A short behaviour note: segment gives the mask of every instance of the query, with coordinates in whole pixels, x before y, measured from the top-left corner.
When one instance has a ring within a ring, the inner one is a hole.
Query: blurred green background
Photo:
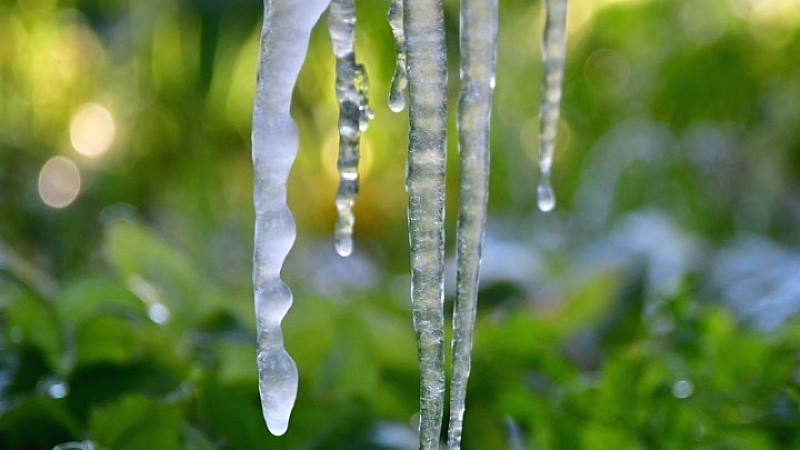
[[[326,18],[318,26],[293,100],[303,146],[290,180],[290,203],[298,223],[298,240],[283,273],[295,293],[295,304],[284,323],[286,345],[301,371],[300,392],[288,434],[279,439],[268,435],[258,403],[250,274],[253,216],[249,134],[261,12],[258,0],[0,0],[0,449],[49,449],[62,442],[90,440],[106,449],[416,449],[413,421],[418,408],[418,373],[409,306],[408,250],[404,180],[407,116],[389,112],[386,100],[395,58],[386,15],[388,0],[358,1],[358,54],[369,70],[376,118],[363,138],[362,189],[356,204],[356,251],[350,259],[340,259],[333,250],[337,108]],[[559,204],[553,214],[535,210],[542,5],[538,1],[500,0],[501,30],[493,127],[492,185],[478,320],[464,434],[465,449],[686,449],[800,448],[800,275],[800,0],[586,0],[571,2],[567,71],[554,178]],[[453,106],[458,93],[458,2],[445,1]],[[447,254],[452,257],[457,187],[457,141],[451,132]]]

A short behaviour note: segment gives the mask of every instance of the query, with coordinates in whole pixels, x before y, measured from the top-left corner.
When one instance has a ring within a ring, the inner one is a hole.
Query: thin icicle
[[[366,130],[372,115],[368,102],[368,79],[364,67],[357,63],[354,51],[356,12],[354,0],[333,0],[330,7],[329,28],[334,54],[336,58],[336,90],[340,111],[338,128],[340,133],[338,166],[340,177],[340,182],[335,201],[337,212],[337,218],[335,228],[335,248],[340,255],[346,257],[352,253],[353,245],[352,235],[355,221],[353,212],[354,200],[359,188],[359,175],[358,170],[360,155],[359,149],[361,132]]]
[[[489,180],[490,138],[489,133],[496,60],[498,20],[498,0],[461,0],[461,41],[461,91],[458,108],[458,118],[460,165],[459,213],[457,235],[457,287],[453,318],[453,352],[450,391],[450,418],[448,434],[448,447],[452,450],[460,449],[467,384],[470,372],[472,344],[477,302],[481,246],[486,222]]]
[[[546,18],[542,47],[545,71],[542,86],[542,103],[540,113],[540,179],[538,189],[538,207],[545,212],[552,210],[555,206],[556,201],[551,182],[551,174],[560,108],[566,46],[566,34],[567,0],[545,0]]]
[[[396,47],[396,66],[391,85],[389,101],[389,107],[392,112],[401,112],[405,107],[405,91],[408,83],[406,63],[405,40],[405,33],[403,27],[404,5],[404,0],[392,0],[388,12],[388,20],[394,36]]]
[[[417,335],[420,369],[420,449],[438,449],[442,420],[445,385],[443,335],[443,308],[444,212],[447,111],[447,73],[444,28],[444,17],[441,0],[405,0],[404,5],[404,29],[406,44],[410,108],[410,129],[406,184],[409,200],[408,216],[411,253],[411,296],[414,326]]]
[[[284,348],[280,323],[292,304],[291,290],[279,279],[282,265],[295,239],[295,226],[293,217],[286,204],[286,182],[298,148],[298,132],[289,112],[292,92],[308,47],[312,28],[328,4],[328,0],[264,0],[264,18],[253,119],[252,154],[254,166],[255,242],[253,277],[257,326],[257,358],[259,373],[259,388],[264,418],[271,433],[281,435],[285,433],[297,393],[298,375],[296,365]]]

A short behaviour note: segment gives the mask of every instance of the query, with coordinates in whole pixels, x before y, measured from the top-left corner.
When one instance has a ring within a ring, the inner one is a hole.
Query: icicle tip
[[[541,184],[538,188],[538,199],[537,204],[539,209],[543,212],[550,212],[555,208],[556,204],[556,200],[554,191],[551,185],[547,184]]]
[[[337,253],[342,257],[348,257],[352,254],[353,250],[353,242],[352,235],[343,235],[341,236],[337,236],[335,240],[335,248]]]
[[[279,437],[285,434],[288,428],[288,420],[282,419],[267,419],[267,426],[270,433],[277,437]]]

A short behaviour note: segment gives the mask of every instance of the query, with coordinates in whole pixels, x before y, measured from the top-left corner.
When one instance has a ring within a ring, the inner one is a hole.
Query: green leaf
[[[325,391],[329,391],[337,395],[355,397],[368,398],[372,396],[377,386],[379,371],[379,363],[375,356],[375,352],[369,339],[364,339],[370,335],[363,319],[354,307],[343,311],[338,322],[340,326],[338,330],[339,334],[338,341],[329,355],[325,366],[321,389]]]
[[[258,377],[255,357],[256,353],[255,346],[242,343],[232,342],[223,340],[216,343],[212,349],[217,358],[218,369],[217,374],[220,383],[225,384],[239,384],[249,386],[257,386],[258,381]]]
[[[612,271],[600,274],[581,285],[566,299],[556,307],[545,311],[540,315],[550,328],[560,335],[566,335],[585,328],[589,325],[603,319],[613,303],[618,297],[620,286],[620,274]]]
[[[35,398],[19,404],[9,411],[0,416],[0,445],[4,450],[43,449],[49,449],[59,443],[74,440],[80,435],[79,426],[66,410],[63,401],[46,398]]]
[[[56,295],[54,304],[62,324],[67,328],[75,328],[84,319],[92,316],[107,313],[133,313],[141,317],[146,317],[146,312],[144,304],[139,298],[117,280],[103,275],[95,275],[76,279],[66,284]]]
[[[89,365],[103,363],[108,363],[120,365],[131,362],[141,356],[142,348],[135,331],[126,319],[114,316],[101,316],[84,321],[75,334],[75,344],[78,365]]]
[[[144,397],[132,395],[121,399],[103,408],[93,412],[90,419],[90,427],[92,438],[100,444],[115,450],[135,450],[139,449],[158,450],[178,450],[183,449],[179,433],[179,426],[181,422],[181,413],[175,406],[166,405]]]
[[[7,317],[7,325],[3,330],[10,342],[17,342],[26,341],[43,352],[52,369],[60,368],[61,362],[62,350],[59,326],[55,316],[49,304],[25,290],[9,283],[3,283],[0,287],[0,306],[4,310]]]
[[[189,426],[185,426],[180,429],[180,433],[183,447],[186,450],[215,450],[218,448],[199,430]]]
[[[202,414],[209,422],[216,434],[228,441],[231,448],[244,449],[250,449],[269,448],[268,444],[279,439],[270,435],[266,427],[258,401],[258,394],[255,388],[248,390],[252,395],[245,395],[239,390],[229,387],[224,387],[210,379],[206,379],[199,386],[200,405]]]
[[[109,225],[106,236],[106,255],[132,289],[142,291],[136,293],[146,301],[162,303],[171,311],[171,323],[181,326],[193,325],[196,320],[214,309],[226,306],[223,298],[201,274],[198,267],[182,252],[157,238],[147,229],[130,221],[120,220]]]

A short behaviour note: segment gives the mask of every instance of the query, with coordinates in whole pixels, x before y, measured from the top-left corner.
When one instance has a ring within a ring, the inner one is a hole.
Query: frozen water
[[[542,103],[540,111],[540,180],[538,190],[539,200],[538,205],[541,210],[546,212],[554,209],[556,201],[551,182],[551,174],[560,110],[560,103],[562,95],[562,84],[564,73],[564,64],[566,48],[566,24],[567,0],[545,0],[546,18],[542,49],[545,71],[542,84]]]
[[[289,112],[293,89],[308,48],[311,30],[328,4],[328,0],[264,0],[264,17],[253,118],[252,153],[254,168],[255,240],[253,277],[257,326],[257,357],[259,373],[259,387],[264,418],[271,433],[278,435],[285,433],[297,392],[298,376],[295,364],[284,348],[280,325],[292,302],[291,290],[280,280],[280,272],[286,257],[295,239],[295,226],[293,217],[286,204],[286,188],[287,178],[298,149],[298,132]]]
[[[490,139],[489,132],[496,60],[498,17],[498,0],[462,0],[460,16],[461,30],[461,91],[458,108],[458,119],[460,162],[459,212],[457,234],[457,277],[456,298],[453,315],[452,370],[450,389],[450,412],[448,434],[448,447],[454,450],[460,448],[465,408],[466,390],[471,364],[471,352],[477,303],[479,271],[481,258],[481,247],[486,223],[489,179]]]

